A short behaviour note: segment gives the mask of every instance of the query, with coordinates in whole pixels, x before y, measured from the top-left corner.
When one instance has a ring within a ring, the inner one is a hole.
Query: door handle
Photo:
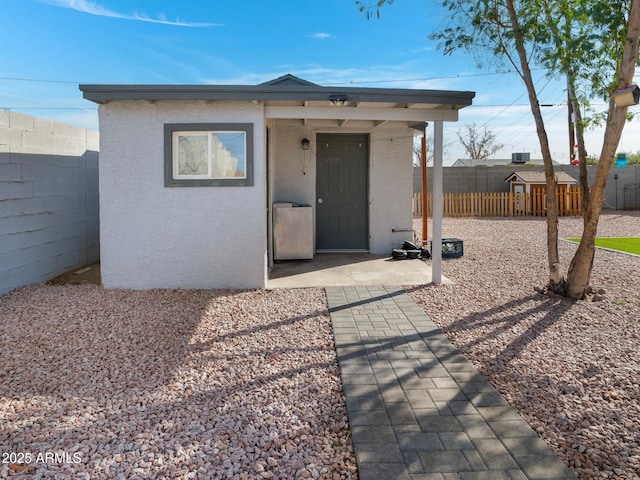
[[[317,201],[320,205],[321,204],[323,203],[323,199],[322,198],[318,198]]]

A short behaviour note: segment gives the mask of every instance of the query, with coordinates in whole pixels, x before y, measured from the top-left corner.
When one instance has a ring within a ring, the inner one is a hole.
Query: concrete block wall
[[[509,184],[504,181],[512,172],[520,170],[535,171],[544,171],[543,167],[493,166],[479,166],[475,167],[447,167],[443,169],[443,193],[493,192],[509,192]],[[640,209],[640,165],[630,165],[620,169],[614,165],[610,171],[605,194],[604,209]],[[564,171],[577,180],[579,179],[579,166],[561,165],[554,168],[557,172]],[[421,192],[422,188],[421,171],[419,167],[414,167],[413,178],[413,193]],[[597,166],[588,166],[589,183],[592,184],[596,174]],[[428,190],[433,192],[432,175],[432,169],[430,166],[427,173],[428,177]]]
[[[68,271],[99,261],[98,132],[83,129],[6,110],[0,110],[0,295],[21,286],[46,281]]]

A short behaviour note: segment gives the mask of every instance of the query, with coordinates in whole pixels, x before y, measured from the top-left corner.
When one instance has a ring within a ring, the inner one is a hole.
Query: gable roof
[[[83,84],[79,86],[84,98],[99,104],[104,104],[114,101],[144,101],[151,102],[167,100],[184,101],[192,100],[203,101],[234,100],[264,102],[266,118],[298,118],[356,120],[423,122],[435,120],[454,121],[458,120],[458,110],[472,104],[476,92],[462,91],[384,88],[321,86],[289,74],[258,85],[174,85],[169,84],[151,85],[115,85]]]
[[[510,182],[514,181],[532,184],[545,184],[546,182],[545,172],[535,171],[515,171],[505,179],[505,182]],[[575,184],[576,180],[565,172],[561,171],[555,173],[556,182],[560,184]]]
[[[272,85],[287,85],[310,86],[318,86],[320,85],[305,80],[295,76],[291,74],[287,74],[272,80],[259,84],[263,86]]]

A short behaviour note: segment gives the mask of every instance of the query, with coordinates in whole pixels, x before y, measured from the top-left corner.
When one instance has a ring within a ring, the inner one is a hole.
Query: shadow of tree
[[[468,352],[476,347],[486,345],[503,334],[508,333],[511,338],[506,345],[500,347],[485,361],[484,368],[496,372],[503,371],[511,360],[517,357],[541,335],[560,320],[565,312],[571,309],[574,302],[567,299],[544,296],[536,293],[516,298],[501,305],[484,310],[470,313],[442,327],[445,333],[455,339],[458,333],[473,331],[473,335],[463,335],[462,338],[470,338],[470,340],[455,342],[462,353]],[[429,286],[423,286],[406,289],[416,295],[428,295]],[[496,342],[491,345],[500,344]]]
[[[279,292],[265,291],[184,291],[178,290],[120,291],[85,285],[60,287],[50,285],[24,288],[0,299],[0,346],[3,360],[0,366],[0,447],[1,451],[57,452],[82,453],[82,465],[40,465],[37,473],[48,475],[85,471],[93,478],[186,478],[187,473],[197,471],[200,479],[214,472],[217,479],[235,468],[253,468],[254,462],[263,461],[265,469],[291,477],[307,463],[315,462],[319,469],[332,459],[349,465],[351,454],[344,445],[348,426],[326,304],[321,290]]]
[[[446,463],[447,453],[443,443],[454,436],[459,439],[468,438],[462,433],[468,430],[496,439],[486,415],[501,428],[507,427],[517,430],[507,435],[510,454],[505,452],[501,461],[517,463],[513,459],[533,454],[549,455],[544,444],[532,429],[526,426],[497,391],[458,351],[444,333],[423,312],[417,313],[415,306],[408,306],[406,317],[395,313],[376,315],[377,310],[386,311],[394,308],[384,301],[402,296],[405,291],[398,290],[366,298],[347,300],[341,305],[338,300],[330,308],[342,333],[336,337],[336,346],[341,369],[350,420],[355,431],[354,444],[360,460],[369,471],[379,473],[376,457],[385,449],[384,458],[415,463],[404,468],[416,472],[425,451],[430,452],[427,456],[437,463],[438,451],[444,451],[442,461]],[[520,320],[517,315],[501,321],[482,317],[474,318],[475,327],[456,322],[455,329],[491,327],[497,332]],[[513,354],[552,319],[546,317],[532,331],[524,334],[524,340],[497,354],[504,355],[507,350]],[[563,478],[572,478],[568,469],[557,466],[551,467],[563,473]],[[386,442],[376,447],[376,436],[386,436]],[[472,471],[474,466],[459,464],[460,471]],[[399,450],[391,447],[391,440],[397,441]],[[446,464],[440,472],[450,472]],[[473,449],[472,443],[468,440],[468,449]],[[438,472],[432,464],[429,471]],[[406,306],[406,300],[397,301]]]

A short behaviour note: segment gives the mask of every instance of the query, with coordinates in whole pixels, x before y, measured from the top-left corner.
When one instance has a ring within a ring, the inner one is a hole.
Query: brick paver
[[[450,342],[423,311],[400,287],[327,287],[326,291],[346,400],[348,413],[361,480],[552,480],[577,479],[575,475],[540,438],[508,403]]]

